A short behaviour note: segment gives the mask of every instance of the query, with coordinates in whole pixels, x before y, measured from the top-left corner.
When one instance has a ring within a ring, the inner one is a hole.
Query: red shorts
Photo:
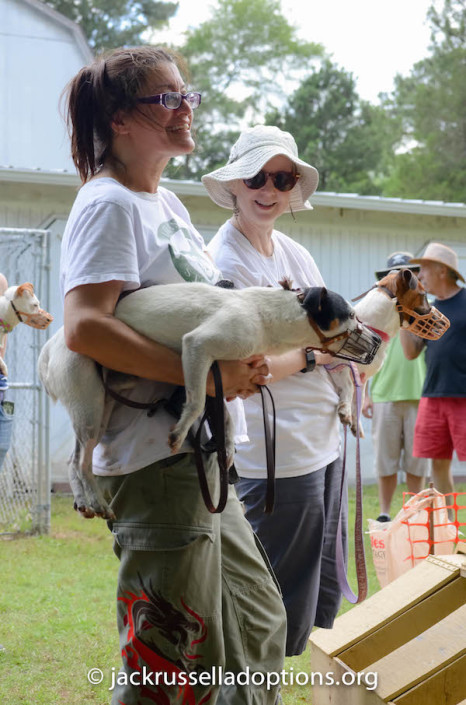
[[[424,398],[420,400],[414,434],[413,457],[437,459],[451,459],[455,449],[457,456],[460,461],[466,460],[466,398]]]

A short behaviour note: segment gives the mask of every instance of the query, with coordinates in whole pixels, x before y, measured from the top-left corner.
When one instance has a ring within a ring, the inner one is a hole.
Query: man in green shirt
[[[429,469],[429,463],[427,459],[412,457],[412,451],[415,421],[426,372],[426,366],[423,354],[414,360],[406,360],[398,334],[389,344],[384,362],[380,370],[370,381],[370,393],[367,389],[362,413],[365,417],[372,418],[372,432],[375,468],[378,479],[380,512],[378,521],[389,521],[391,502],[397,486],[397,474],[400,469],[405,471],[408,492],[418,493],[423,489]],[[376,277],[380,280],[390,271],[407,266],[415,272],[420,271],[418,266],[408,264],[413,255],[406,252],[395,252],[388,257],[387,268],[376,272]]]

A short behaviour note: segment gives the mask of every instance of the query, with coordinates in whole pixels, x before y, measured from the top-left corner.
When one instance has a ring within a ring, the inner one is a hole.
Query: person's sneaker
[[[2,374],[0,374],[0,391],[6,391],[8,388],[8,380],[6,376]]]
[[[382,513],[377,517],[377,521],[380,522],[387,522],[391,521],[391,517],[387,514],[386,513]]]

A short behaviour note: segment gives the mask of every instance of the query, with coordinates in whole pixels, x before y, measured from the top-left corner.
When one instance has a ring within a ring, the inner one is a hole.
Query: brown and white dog
[[[53,317],[48,313],[40,308],[40,304],[34,292],[34,288],[32,284],[28,282],[17,286],[11,286],[5,290],[4,294],[0,296],[0,347],[2,347],[4,340],[6,334],[11,332],[20,321],[33,328],[44,329],[53,321]],[[0,372],[7,377],[8,374],[7,365],[0,356]]]
[[[416,276],[409,268],[392,271],[379,281],[355,306],[356,315],[369,327],[380,335],[382,343],[373,360],[370,364],[362,366],[356,363],[362,386],[361,400],[363,400],[366,383],[382,366],[389,341],[393,338],[402,327],[415,333],[422,338],[434,340],[440,338],[450,325],[448,319],[435,308],[429,305],[424,288]],[[342,423],[351,427],[352,434],[356,435],[358,420],[356,408],[356,392],[349,366],[335,362],[326,366],[331,375],[334,384],[339,394],[338,414]],[[359,426],[360,436],[364,436],[361,425]]]
[[[245,359],[255,355],[307,347],[326,348],[343,354],[344,340],[354,339],[355,348],[360,344],[360,355],[356,359],[362,360],[380,344],[380,338],[357,320],[353,307],[339,295],[320,287],[314,287],[299,293],[286,289],[255,287],[239,290],[216,287],[201,283],[184,283],[153,286],[138,290],[120,300],[115,311],[115,316],[143,335],[182,353],[186,398],[180,419],[170,433],[169,442],[172,452],[178,451],[191,426],[204,409],[207,375],[214,360]],[[39,376],[47,392],[54,400],[59,399],[68,411],[76,436],[76,446],[70,463],[70,482],[77,508],[85,517],[113,518],[113,513],[103,498],[92,474],[92,453],[105,428],[114,402],[107,397],[93,360],[73,352],[66,347],[64,332],[61,328],[44,346],[39,357]],[[226,446],[230,462],[234,453],[233,424],[226,413]]]

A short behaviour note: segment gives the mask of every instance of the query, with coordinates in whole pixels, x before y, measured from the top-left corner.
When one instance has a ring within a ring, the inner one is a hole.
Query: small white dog
[[[190,283],[153,286],[138,290],[121,299],[115,310],[116,317],[143,335],[181,352],[186,392],[186,401],[180,418],[170,434],[169,443],[173,453],[178,451],[191,426],[204,409],[207,376],[214,360],[245,359],[253,355],[284,351],[308,346],[338,351],[345,345],[341,340],[362,339],[359,360],[372,353],[381,341],[356,319],[353,307],[339,295],[320,287],[310,288],[299,294],[290,290],[256,287],[239,290],[220,288],[201,283]],[[111,412],[112,399],[105,405],[105,391],[93,360],[70,351],[66,346],[62,328],[44,345],[39,358],[39,374],[46,391],[54,400],[59,399],[69,411],[77,441],[70,467],[70,481],[76,508],[87,517],[98,515],[112,519],[113,514],[101,495],[92,474],[92,453],[101,436]],[[232,423],[226,413],[226,448],[231,463],[234,447]]]
[[[20,321],[31,327],[41,329],[45,329],[52,322],[53,318],[50,314],[40,308],[40,303],[35,294],[33,285],[29,282],[16,286],[10,286],[0,297],[0,348],[3,344],[5,335],[11,332]],[[0,372],[7,377],[8,373],[7,365],[0,356]]]
[[[394,337],[401,327],[411,330],[421,337],[429,339],[438,339],[450,325],[448,319],[428,303],[425,290],[416,276],[409,268],[392,271],[379,281],[355,306],[356,316],[381,336],[382,342],[372,362],[364,367],[356,363],[362,385],[361,401],[363,400],[366,383],[382,366],[389,341]],[[352,433],[356,435],[359,421],[356,409],[356,392],[349,366],[332,362],[327,368],[337,389],[340,399],[338,406],[338,411],[341,422],[350,426]],[[364,436],[361,425],[359,427],[360,437]]]

